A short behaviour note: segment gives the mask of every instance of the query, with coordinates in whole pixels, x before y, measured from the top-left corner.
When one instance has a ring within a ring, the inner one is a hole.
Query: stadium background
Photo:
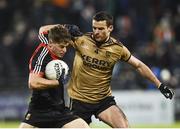
[[[178,92],[180,88],[180,62],[179,58],[180,52],[180,0],[22,0],[0,0],[0,52],[1,50],[0,59],[0,120],[4,122],[11,120],[20,121],[22,118],[27,107],[30,92],[29,92],[27,84],[28,74],[28,62],[32,52],[39,43],[38,37],[37,36],[39,27],[46,24],[65,23],[74,24],[78,25],[83,32],[91,31],[91,19],[93,14],[98,11],[107,11],[114,16],[114,28],[113,35],[119,39],[123,44],[129,48],[133,55],[134,55],[146,63],[153,71],[160,80],[162,80],[171,87],[175,89],[176,95],[173,105],[174,105],[174,117],[175,121],[180,121],[180,93]],[[112,87],[113,91],[132,91],[136,90],[147,91],[158,91],[151,83],[143,79],[129,66],[118,62],[113,72]],[[64,59],[71,68],[74,54],[74,50],[70,48]]]

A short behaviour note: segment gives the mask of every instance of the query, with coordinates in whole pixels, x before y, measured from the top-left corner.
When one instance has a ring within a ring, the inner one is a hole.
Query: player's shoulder
[[[49,57],[49,51],[46,44],[41,43],[36,49],[33,53],[31,57],[33,61],[41,61],[47,58],[48,55]]]
[[[84,33],[82,36],[76,37],[76,41],[83,41],[88,40],[92,40],[92,32],[86,32],[88,33]]]
[[[84,35],[84,36],[91,37],[92,36],[92,32],[86,32]]]
[[[123,43],[118,40],[118,39],[111,36],[109,41],[111,44],[115,44],[121,47],[125,46],[123,44]]]
[[[84,38],[85,39],[92,38],[92,32],[87,32],[85,33],[81,36],[77,37],[83,39]]]
[[[43,55],[47,55],[47,54],[49,51],[47,47],[47,44],[42,43],[40,44],[39,45],[35,51],[36,55],[40,56],[41,54],[41,57],[43,53]]]

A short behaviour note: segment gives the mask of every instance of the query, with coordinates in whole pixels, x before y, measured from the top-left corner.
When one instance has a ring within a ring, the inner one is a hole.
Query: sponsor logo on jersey
[[[111,62],[106,61],[104,60],[100,60],[96,58],[92,58],[92,57],[86,55],[82,55],[83,63],[85,65],[89,67],[95,68],[96,69],[103,70],[104,71],[109,69],[111,65]]]
[[[106,51],[106,57],[110,57],[111,56],[111,52],[110,51]]]

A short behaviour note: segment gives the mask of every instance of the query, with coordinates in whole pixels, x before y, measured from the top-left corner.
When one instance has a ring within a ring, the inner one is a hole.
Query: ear
[[[113,25],[110,25],[108,28],[111,33],[113,30]]]

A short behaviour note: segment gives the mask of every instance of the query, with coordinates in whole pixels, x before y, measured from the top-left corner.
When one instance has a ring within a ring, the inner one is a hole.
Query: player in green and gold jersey
[[[110,83],[112,75],[112,71],[115,64],[118,60],[124,61],[133,66],[141,75],[149,80],[157,86],[166,98],[172,99],[173,95],[173,91],[163,84],[157,78],[147,66],[141,61],[132,55],[128,49],[121,43],[116,39],[112,38],[110,35],[113,30],[113,17],[105,12],[99,12],[94,15],[92,22],[93,33],[88,33],[78,37],[75,37],[74,43],[72,45],[76,51],[71,78],[68,84],[68,93],[71,99],[71,108],[74,113],[84,119],[87,123],[91,123],[91,116],[94,115],[98,118],[106,123],[112,127],[117,128],[122,128],[120,127],[128,128],[129,126],[128,121],[121,109],[117,106],[113,96],[112,96]],[[44,31],[47,26],[41,28],[40,34],[42,30]],[[54,26],[50,25],[49,27]]]

